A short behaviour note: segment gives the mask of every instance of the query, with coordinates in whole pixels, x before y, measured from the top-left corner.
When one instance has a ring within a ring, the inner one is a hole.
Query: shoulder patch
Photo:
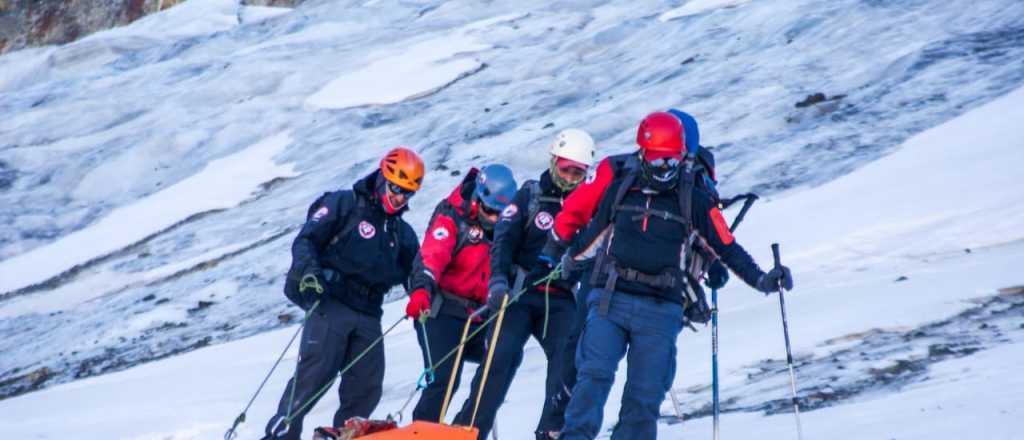
[[[432,237],[436,240],[444,240],[450,236],[450,232],[443,226],[435,228],[432,232]]]
[[[480,242],[483,238],[484,233],[482,227],[474,225],[468,231],[468,238],[470,243],[475,244]]]
[[[329,214],[329,208],[326,206],[322,206],[311,216],[310,220],[314,222],[318,222]]]
[[[369,239],[375,236],[376,230],[374,226],[370,223],[364,220],[359,223],[358,227],[361,237],[365,239]]]
[[[518,211],[518,207],[514,204],[510,204],[502,211],[501,216],[504,218],[510,218],[514,216]]]
[[[724,217],[719,209],[716,207],[711,209],[710,216],[713,225],[723,244],[727,245],[731,245],[735,240],[730,230]]]
[[[549,212],[543,211],[536,215],[535,220],[534,218],[535,225],[538,229],[546,231],[551,229],[555,222],[554,218]]]

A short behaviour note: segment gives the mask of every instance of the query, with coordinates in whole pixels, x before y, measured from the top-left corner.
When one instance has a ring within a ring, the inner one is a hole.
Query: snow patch
[[[244,150],[211,162],[200,172],[174,185],[131,204],[117,209],[93,225],[70,234],[50,244],[0,262],[0,292],[8,293],[46,281],[91,260],[111,253],[174,225],[195,214],[233,207],[252,196],[261,184],[278,177],[291,177],[297,175],[291,164],[278,165],[272,159],[292,142],[290,134],[285,132],[268,138]]]
[[[807,271],[832,270],[838,267],[890,263],[896,260],[933,258],[1024,239],[1024,192],[1020,191],[1020,170],[1024,168],[1024,133],[1019,130],[1019,121],[1024,120],[1024,89],[1018,89],[960,117],[909,138],[896,153],[807,193],[793,194],[765,204],[757,211],[759,221],[744,225],[743,234],[766,237],[773,236],[785,243],[785,259]],[[802,213],[800,220],[794,221],[792,213]]]
[[[658,18],[659,21],[666,22],[678,18],[699,14],[713,10],[738,6],[748,2],[751,0],[691,0],[681,7],[664,12]]]
[[[451,83],[482,69],[483,64],[480,60],[466,55],[492,49],[492,45],[482,42],[470,33],[493,25],[518,19],[526,14],[510,14],[472,23],[447,35],[431,38],[408,46],[406,42],[401,45],[401,49],[393,48],[370,55],[365,67],[345,74],[335,79],[306,100],[306,107],[311,110],[326,109],[341,109],[369,105],[386,105],[430,95]]]
[[[83,303],[136,285],[158,281],[207,262],[217,260],[262,240],[263,239],[216,248],[195,257],[158,267],[148,271],[137,273],[125,273],[112,270],[103,270],[86,274],[73,282],[64,284],[52,290],[47,291],[45,295],[33,295],[19,296],[0,303],[0,319],[11,318],[30,313],[45,314],[72,309]]]

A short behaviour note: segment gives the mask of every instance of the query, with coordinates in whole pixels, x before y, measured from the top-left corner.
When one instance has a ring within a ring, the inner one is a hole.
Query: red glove
[[[420,317],[422,312],[429,311],[431,307],[429,295],[426,289],[421,288],[414,291],[410,294],[410,298],[406,308],[406,313],[410,318],[417,319]]]

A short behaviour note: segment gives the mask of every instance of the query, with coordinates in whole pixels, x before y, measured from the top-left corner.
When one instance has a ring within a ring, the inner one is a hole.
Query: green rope
[[[545,305],[544,324],[542,334],[542,339],[546,339],[548,328],[549,322],[550,292],[550,286],[553,279],[549,277],[546,283],[545,288]]]
[[[431,372],[435,371],[441,364],[453,356],[458,350],[461,347],[478,334],[497,318],[498,314],[493,314],[486,320],[482,322],[478,328],[473,331],[461,342],[457,345],[437,362],[430,367]],[[531,287],[535,287],[546,282],[550,284],[551,280],[556,279],[561,276],[561,264],[559,264],[545,277],[535,282],[530,286],[522,288],[513,294],[507,303],[509,305],[515,302]]]
[[[284,357],[296,339],[302,331],[309,317],[319,305],[320,301],[318,300],[307,310],[303,319],[303,323],[298,327],[288,343],[249,401],[245,408],[236,418],[231,428],[224,435],[224,440],[233,440],[236,436],[236,430],[238,426],[246,421],[246,413],[260,393],[273,373],[282,361]]]
[[[395,328],[408,317],[404,315],[385,331],[373,342],[343,368],[339,371],[335,377],[304,403],[304,404],[294,411],[295,414],[299,414],[316,401],[333,385],[335,379],[342,376],[357,363],[388,335]],[[283,419],[286,424],[290,424],[292,420],[292,416],[287,416]]]
[[[423,311],[417,321],[420,323],[423,335],[423,341],[426,353],[428,367],[433,365],[430,346],[427,331],[427,323],[429,316],[429,311]],[[434,372],[427,367],[421,375],[420,379],[417,380],[417,388],[424,388],[434,381]]]

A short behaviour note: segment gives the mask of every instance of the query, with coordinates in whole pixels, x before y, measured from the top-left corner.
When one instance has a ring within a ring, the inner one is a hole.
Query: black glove
[[[299,293],[302,294],[310,293],[318,296],[324,294],[324,285],[321,274],[317,272],[308,272],[302,276],[299,286]]]
[[[726,285],[730,277],[728,269],[719,260],[715,260],[710,266],[706,275],[706,285],[712,289],[720,289]]]
[[[506,277],[502,276],[496,276],[492,274],[491,278],[488,285],[489,294],[488,297],[488,306],[491,311],[499,311],[505,298],[509,297],[509,286]]]
[[[758,290],[765,293],[772,293],[777,291],[781,287],[786,290],[792,290],[794,285],[793,278],[790,269],[785,266],[779,266],[764,274],[759,279],[757,285]]]

